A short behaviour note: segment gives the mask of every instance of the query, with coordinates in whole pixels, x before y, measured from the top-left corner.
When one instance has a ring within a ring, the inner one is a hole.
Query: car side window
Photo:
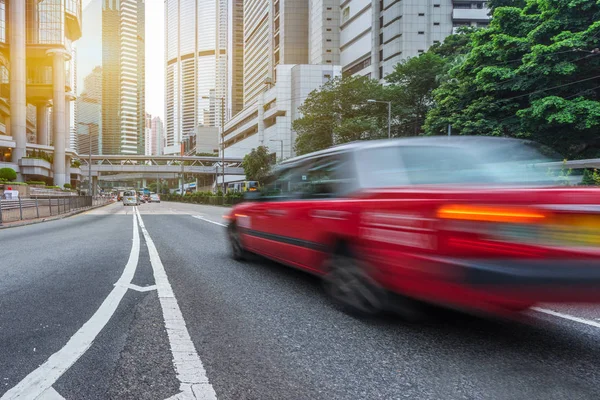
[[[306,168],[306,162],[301,164],[278,170],[267,180],[262,192],[262,198],[266,200],[288,200],[300,198],[302,194],[302,187],[304,183],[303,179]]]
[[[349,192],[353,181],[353,171],[350,165],[348,158],[345,154],[337,154],[313,159],[306,170],[303,180],[303,197],[312,199],[329,198],[336,198]]]

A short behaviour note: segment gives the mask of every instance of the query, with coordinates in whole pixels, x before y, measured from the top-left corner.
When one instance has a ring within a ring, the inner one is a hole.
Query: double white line
[[[140,228],[145,239],[149,254],[173,358],[173,362],[180,385],[181,392],[171,399],[216,399],[216,395],[212,386],[209,382],[204,368],[191,339],[181,312],[157,250],[136,207],[133,216],[133,238],[129,259],[120,278],[113,289],[90,319],[74,334],[63,348],[49,357],[47,361],[33,371],[14,387],[4,394],[0,400],[17,399],[34,399],[57,400],[63,398],[51,386],[88,350],[114,313],[130,286],[138,264],[140,248]]]

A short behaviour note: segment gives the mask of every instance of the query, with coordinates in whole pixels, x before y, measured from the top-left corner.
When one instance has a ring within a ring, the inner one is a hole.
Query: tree
[[[329,81],[319,89],[312,92],[298,109],[302,116],[293,122],[292,126],[297,135],[295,146],[296,153],[300,155],[324,149],[333,145],[359,140],[364,140],[385,137],[387,133],[387,109],[380,104],[371,104],[366,101],[372,99],[380,100],[384,98],[384,91],[382,86],[376,81],[364,76],[336,78]]]
[[[17,173],[11,168],[0,168],[0,180],[12,181],[16,180],[17,176]]]
[[[263,183],[270,173],[271,168],[274,163],[268,148],[265,146],[258,146],[257,148],[253,148],[251,152],[244,156],[242,166],[244,169],[246,175],[246,179]]]
[[[439,80],[446,70],[446,59],[432,50],[419,56],[411,58],[396,65],[393,72],[385,78],[389,85],[385,88],[387,100],[392,101],[393,129],[393,136],[412,136],[419,135],[422,131],[422,127],[427,113],[433,104],[433,90],[439,86]]]
[[[435,107],[428,115],[425,127],[428,134],[444,134],[449,124],[453,126],[453,133],[467,135],[489,135],[528,138],[546,144],[570,158],[594,156],[600,153],[600,51],[595,50],[600,46],[600,2],[581,0],[529,0],[525,2],[513,1],[496,1],[492,3],[494,15],[489,27],[472,33],[471,47],[464,61],[449,70],[449,77],[434,93]]]

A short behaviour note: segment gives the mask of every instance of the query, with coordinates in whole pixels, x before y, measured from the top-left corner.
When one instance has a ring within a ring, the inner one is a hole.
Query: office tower
[[[164,134],[163,127],[163,123],[160,117],[156,117],[152,118],[151,125],[151,136],[153,139],[152,155],[163,155],[163,149],[165,146]]]
[[[244,106],[248,105],[256,101],[260,93],[277,82],[276,67],[281,64],[308,64],[308,0],[246,0],[244,4],[244,89]]]
[[[340,0],[309,0],[309,39],[308,43],[309,59],[309,64],[326,64],[339,65],[340,61]]]
[[[145,132],[144,123],[144,72],[145,68],[143,30],[144,25],[145,3],[141,0],[103,0],[102,17],[102,69],[103,73],[102,104],[102,146],[103,154],[136,154],[143,151],[143,140]]]
[[[75,101],[78,112],[77,134],[80,154],[88,154],[91,148],[92,154],[102,154],[102,80],[102,67],[98,66],[83,79],[82,91]]]
[[[242,110],[244,103],[243,81],[244,49],[244,27],[243,0],[229,0],[229,10],[230,8],[228,27],[228,36],[227,53],[228,57],[227,76],[227,120],[234,116]]]
[[[9,84],[0,94],[8,108],[3,108],[0,114],[4,127],[4,135],[12,137],[12,141],[0,148],[3,160],[14,166],[20,180],[52,179],[56,185],[62,186],[71,182],[70,161],[75,154],[70,147],[69,120],[73,83],[70,78],[72,45],[81,35],[81,3],[76,1],[55,0],[41,3],[34,0],[0,1],[0,74],[3,84]],[[40,151],[53,152],[53,164],[25,158],[34,149],[28,144],[28,140],[41,146]],[[51,115],[49,109],[51,100],[53,109]]]
[[[227,0],[202,1],[198,0],[165,0],[165,114],[166,154],[180,153],[180,143],[184,137],[195,134],[198,126],[219,126],[221,112],[221,98],[226,96],[226,74],[222,69],[226,68],[227,28]]]

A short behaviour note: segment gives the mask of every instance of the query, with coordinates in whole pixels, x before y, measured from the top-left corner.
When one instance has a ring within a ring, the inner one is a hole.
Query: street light
[[[213,99],[220,100],[221,104],[221,121],[220,126],[221,130],[220,134],[221,138],[222,174],[222,193],[224,194],[226,193],[225,182],[225,174],[224,151],[224,125],[225,103],[225,99],[226,98],[222,97],[202,96],[202,99]],[[218,187],[218,181],[217,184]]]
[[[89,159],[88,160],[88,174],[89,186],[88,184],[89,195],[93,195],[92,186],[92,171],[91,173],[92,163],[91,159],[92,151],[92,139],[91,126],[97,126],[97,124],[95,123],[88,123],[78,122],[79,125],[87,126],[88,130],[88,142],[89,146],[88,155]]]
[[[272,139],[268,141],[275,142],[280,142],[281,148],[281,162],[283,159],[283,140]]]
[[[391,107],[392,103],[387,101],[380,101],[372,99],[367,100],[368,103],[383,103],[388,105],[388,138],[391,138]]]

